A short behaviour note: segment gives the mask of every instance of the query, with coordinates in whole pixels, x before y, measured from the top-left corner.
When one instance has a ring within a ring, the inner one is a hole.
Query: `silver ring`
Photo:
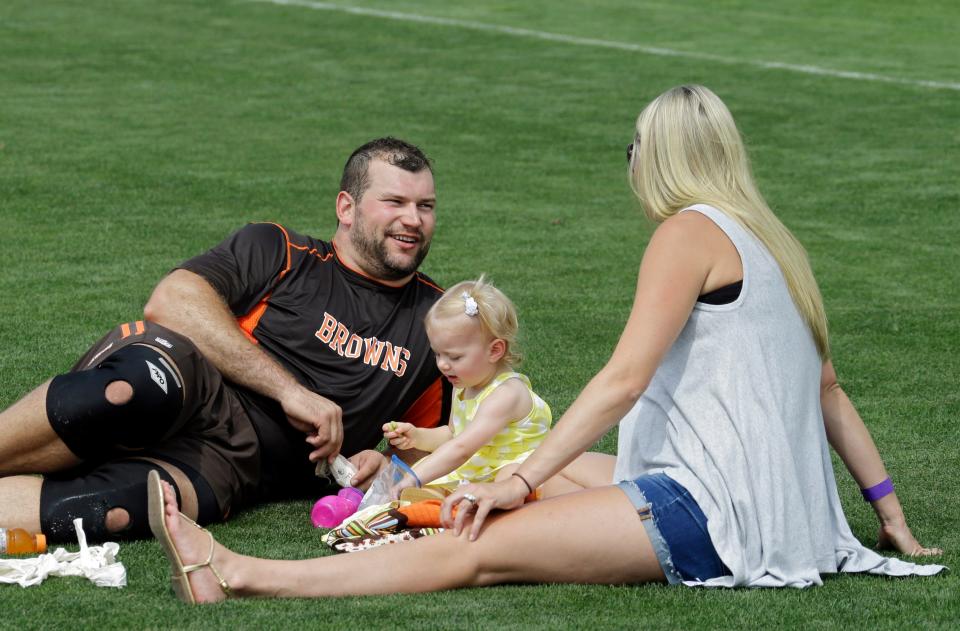
[[[477,502],[477,498],[475,495],[468,493],[463,494],[463,499],[472,504]]]

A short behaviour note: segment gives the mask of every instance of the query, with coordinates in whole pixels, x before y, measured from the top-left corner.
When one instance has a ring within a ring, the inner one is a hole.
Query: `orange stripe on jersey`
[[[332,257],[332,253],[328,253],[324,256],[319,254],[317,248],[312,248],[308,250],[308,246],[302,246],[291,243],[288,242],[291,247],[299,250],[304,251],[309,255],[314,255],[322,261],[327,261]]]
[[[292,258],[290,250],[292,245],[290,240],[289,235],[284,227],[278,224],[273,224],[281,230],[284,236],[287,254],[286,259],[286,267],[279,273],[278,280],[283,278],[288,273],[292,266]]]
[[[135,334],[139,335],[143,334],[145,329],[144,322],[142,321],[136,321],[135,324]]]
[[[416,278],[422,283],[436,290],[441,293],[444,293],[444,289],[432,283],[423,277],[421,274],[417,273]]]
[[[246,314],[237,318],[238,323],[245,336],[255,344],[259,343],[253,334],[268,306],[267,302],[270,297],[270,293]],[[263,222],[277,227],[283,234],[286,245],[286,261],[284,269],[279,274],[277,280],[281,279],[292,269],[292,248],[303,251],[309,247],[297,245],[291,242],[289,234],[282,225],[271,222]],[[325,262],[333,254],[329,254],[325,257],[320,256],[315,249],[309,250],[308,254],[313,254]]]
[[[288,233],[282,225],[271,222],[264,222],[279,228],[283,234],[286,244],[287,255],[285,268],[279,273],[278,280],[283,278],[290,270],[292,265],[291,247],[303,251],[307,251],[309,246],[303,246],[292,243]],[[333,255],[329,252],[326,256],[322,256],[318,253],[316,248],[312,248],[306,253],[314,255],[324,261],[328,260]]]
[[[129,323],[123,323],[120,328],[121,328],[122,339],[131,336],[131,329]]]
[[[282,225],[272,222],[260,222],[275,226],[283,233],[286,245],[286,264],[284,269],[279,273],[278,280],[284,276],[291,268],[292,263],[290,249],[292,244],[291,244],[289,236],[286,230]]]
[[[265,312],[268,306],[267,302],[270,296],[269,294],[246,314],[237,319],[238,324],[245,335],[253,344],[258,344],[257,339],[253,336],[253,332],[258,325],[261,318]]]
[[[400,421],[411,423],[418,427],[434,427],[440,424],[443,404],[443,390],[440,378],[428,387],[424,392],[404,414]]]

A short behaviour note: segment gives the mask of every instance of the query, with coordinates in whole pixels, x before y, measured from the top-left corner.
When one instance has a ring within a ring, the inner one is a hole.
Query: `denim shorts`
[[[620,482],[617,486],[623,490],[636,508],[651,542],[661,567],[669,583],[674,584],[689,580],[703,581],[731,573],[719,557],[708,534],[706,517],[687,489],[665,474],[655,473]]]

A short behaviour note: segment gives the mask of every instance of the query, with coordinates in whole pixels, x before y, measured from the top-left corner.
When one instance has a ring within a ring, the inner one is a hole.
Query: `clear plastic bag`
[[[376,477],[364,496],[357,510],[359,512],[370,506],[387,504],[392,501],[391,490],[407,473],[415,476],[411,468],[394,454],[387,465]]]

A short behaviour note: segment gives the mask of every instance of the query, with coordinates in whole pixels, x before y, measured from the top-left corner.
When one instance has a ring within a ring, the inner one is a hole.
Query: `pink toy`
[[[311,520],[314,527],[331,528],[337,526],[356,511],[359,504],[363,497],[363,492],[353,487],[348,487],[340,490],[337,495],[327,495],[316,502],[311,512]]]

